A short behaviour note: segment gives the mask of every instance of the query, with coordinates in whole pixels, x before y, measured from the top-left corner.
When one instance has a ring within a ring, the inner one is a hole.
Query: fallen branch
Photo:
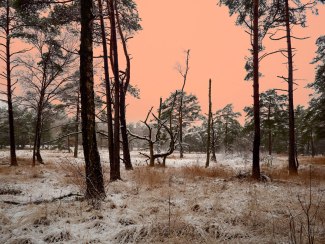
[[[7,201],[3,201],[3,203],[15,205],[26,205],[33,204],[38,205],[44,203],[50,203],[70,197],[75,196],[77,196],[82,197],[83,195],[76,193],[69,193],[69,194],[61,196],[56,198],[52,198],[51,200],[37,200],[29,202],[23,202]]]

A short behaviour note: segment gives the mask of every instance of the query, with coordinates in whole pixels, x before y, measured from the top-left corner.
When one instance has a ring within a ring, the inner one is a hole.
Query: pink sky
[[[129,105],[127,112],[128,121],[135,121],[142,120],[151,106],[158,106],[160,97],[166,98],[173,91],[181,87],[182,79],[175,68],[177,63],[183,64],[185,60],[184,50],[191,49],[190,69],[187,83],[185,90],[198,96],[203,112],[207,113],[208,95],[208,79],[212,78],[213,110],[219,109],[229,103],[233,103],[236,111],[242,111],[243,107],[252,103],[252,86],[251,82],[244,81],[245,72],[244,68],[245,56],[249,54],[249,36],[245,33],[243,28],[235,25],[235,17],[229,17],[227,8],[217,6],[217,0],[194,1],[184,0],[143,0],[137,1],[143,29],[130,42],[130,51],[132,55],[132,84],[137,86],[141,91],[141,100],[130,98],[128,100]],[[318,37],[324,34],[321,22],[325,24],[325,7],[319,5],[319,16],[308,14],[308,28],[302,29],[297,27],[293,32],[298,36],[310,36],[310,39],[302,41],[293,41],[293,46],[299,50],[295,58],[295,65],[299,70],[295,72],[295,78],[300,79],[298,89],[295,93],[295,103],[306,105],[309,99],[310,90],[305,89],[306,84],[314,80],[314,66],[309,64],[315,55],[315,42]],[[276,87],[285,88],[285,84],[275,76],[280,75],[286,75],[285,58],[279,54],[265,59],[261,65],[261,72],[265,75],[261,79],[261,91]],[[268,50],[272,51],[279,47],[285,47],[285,41],[274,42],[266,41]]]

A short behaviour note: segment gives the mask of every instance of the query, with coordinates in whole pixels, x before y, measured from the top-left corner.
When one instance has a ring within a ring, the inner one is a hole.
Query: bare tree
[[[23,99],[24,103],[32,108],[36,111],[35,132],[33,151],[33,166],[35,166],[36,158],[39,163],[44,163],[40,153],[42,130],[44,118],[43,115],[45,110],[50,107],[52,102],[57,99],[63,85],[71,79],[71,75],[69,70],[75,59],[74,55],[70,52],[63,52],[60,46],[66,46],[67,51],[72,48],[71,39],[67,36],[65,36],[60,40],[55,39],[56,36],[45,31],[37,30],[30,33],[28,41],[32,44],[37,53],[37,56],[26,59],[19,58],[19,62],[23,67],[19,74],[22,84],[25,88],[25,96]]]
[[[183,79],[183,84],[181,90],[181,94],[179,110],[179,142],[180,154],[180,158],[183,158],[184,154],[183,156],[183,99],[184,91],[187,79],[189,68],[190,50],[189,48],[186,52],[186,58],[185,67],[184,71],[180,65],[178,65],[177,69]]]
[[[177,95],[176,91],[172,105],[170,109],[169,116],[165,121],[161,121],[159,114],[158,117],[152,113],[153,106],[149,111],[145,120],[141,122],[146,126],[148,132],[147,135],[141,136],[135,134],[129,131],[128,132],[131,136],[137,139],[146,141],[148,144],[149,154],[143,153],[139,153],[149,159],[149,167],[154,167],[154,163],[156,159],[163,158],[163,167],[165,167],[167,157],[174,152],[177,139],[177,130],[173,129],[172,118],[172,112],[174,108],[175,102]],[[160,135],[163,128],[169,136],[169,142],[168,149],[161,153],[159,146],[159,151],[155,152],[155,145],[160,145]],[[150,115],[152,115],[156,122],[156,127],[153,124],[149,124],[148,120]],[[155,127],[156,131],[154,134],[154,129]],[[160,105],[161,107],[161,102]]]
[[[206,164],[206,168],[209,167],[210,160],[211,142],[211,130],[212,114],[212,110],[211,93],[211,78],[209,81],[209,86],[208,91],[209,101],[208,118],[207,135],[207,153]]]

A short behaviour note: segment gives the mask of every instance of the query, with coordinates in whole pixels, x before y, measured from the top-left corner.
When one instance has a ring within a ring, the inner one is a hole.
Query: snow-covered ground
[[[263,155],[262,171],[271,177],[272,181],[267,177],[265,182],[255,182],[246,177],[244,172],[249,172],[251,168],[249,155],[217,155],[217,162],[211,162],[209,169],[205,169],[205,154],[185,154],[185,159],[179,159],[177,153],[167,160],[167,168],[148,168],[144,158],[136,152],[132,152],[133,171],[122,171],[123,181],[109,183],[108,152],[102,149],[101,154],[103,165],[107,197],[98,210],[94,209],[78,195],[84,192],[82,155],[76,160],[69,153],[54,151],[43,152],[45,164],[31,168],[31,151],[18,151],[20,167],[8,167],[8,151],[0,151],[0,243],[187,243],[289,243],[296,237],[299,243],[301,227],[303,231],[303,239],[308,236],[307,216],[303,210],[307,209],[311,194],[311,204],[309,215],[315,243],[325,243],[325,167],[323,163],[314,164],[312,160],[301,161],[301,173],[299,177],[291,178],[280,174],[287,162],[284,156],[276,156],[271,159]],[[308,175],[309,165],[314,167],[315,176],[310,186]]]

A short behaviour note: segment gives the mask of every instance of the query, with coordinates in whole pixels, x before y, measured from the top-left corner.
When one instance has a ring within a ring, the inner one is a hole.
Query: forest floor
[[[143,157],[136,152],[132,152],[134,168],[133,172],[122,170],[123,181],[109,183],[108,153],[101,150],[107,197],[97,210],[81,198],[85,188],[83,162],[81,155],[79,159],[74,159],[72,154],[55,151],[43,151],[45,164],[31,167],[31,151],[18,151],[20,167],[8,167],[8,151],[0,151],[0,243],[183,243],[301,243],[325,243],[325,157],[300,157],[299,176],[289,177],[287,173],[285,156],[263,157],[262,169],[264,176],[264,182],[252,181],[247,174],[251,168],[248,155],[217,155],[217,162],[211,162],[211,167],[205,169],[205,154],[185,154],[185,159],[179,159],[176,154],[167,160],[167,168],[158,167],[148,168]]]

